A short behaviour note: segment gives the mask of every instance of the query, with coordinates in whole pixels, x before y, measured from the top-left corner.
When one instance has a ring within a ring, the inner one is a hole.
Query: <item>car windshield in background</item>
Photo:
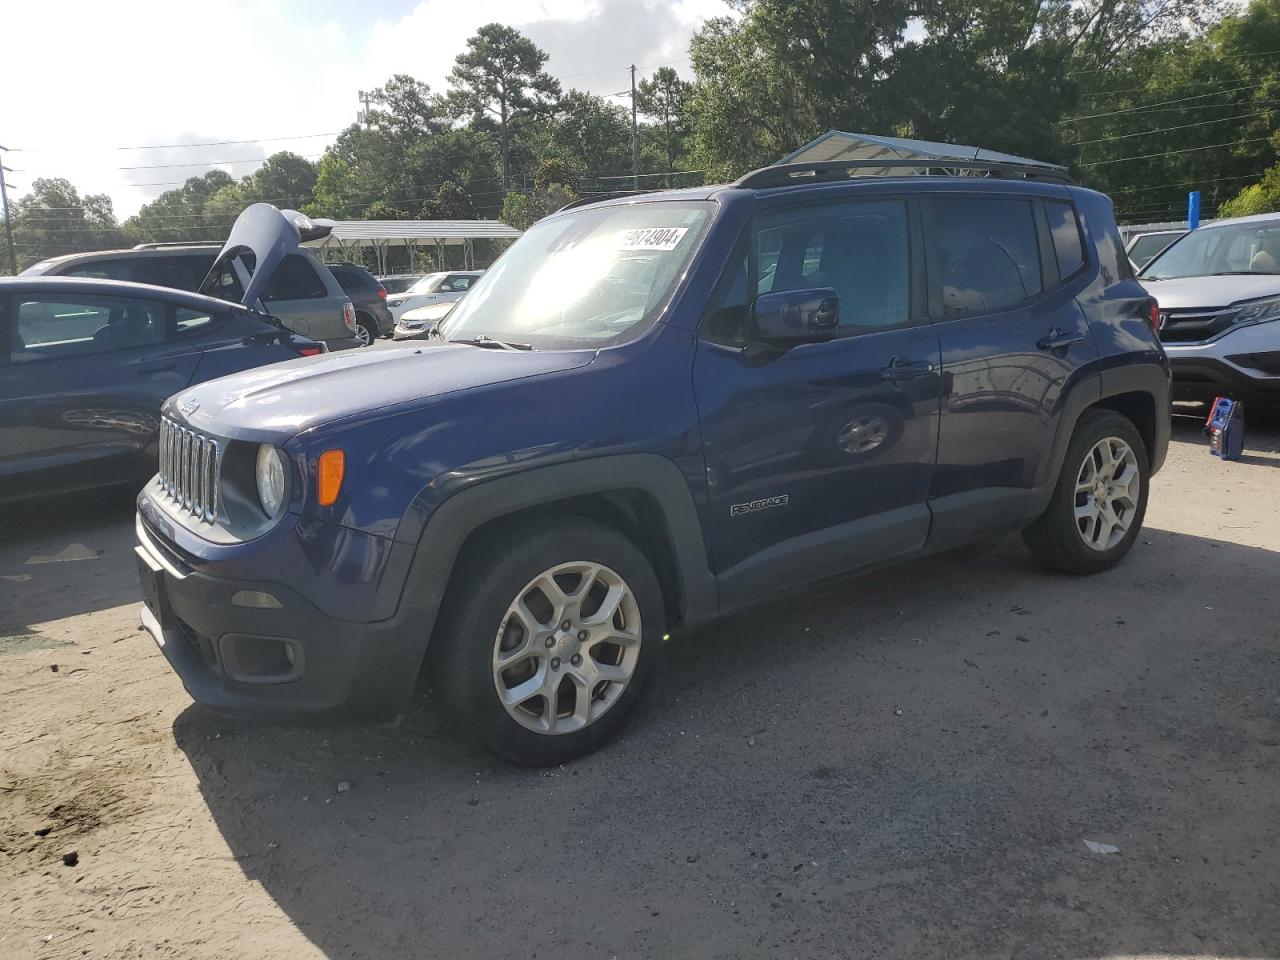
[[[481,277],[449,317],[443,335],[450,341],[485,337],[501,341],[527,343],[536,347],[567,346],[602,346],[634,335],[668,296],[708,224],[714,205],[706,202],[659,202],[589,208],[536,224]]]
[[[1280,274],[1280,218],[1269,220],[1200,228],[1182,237],[1155,258],[1141,273],[1141,279],[1156,280],[1201,276],[1236,274]]]
[[[436,288],[440,285],[447,274],[437,273],[435,274],[428,274],[415,282],[404,292],[412,294],[422,294],[435,292]]]

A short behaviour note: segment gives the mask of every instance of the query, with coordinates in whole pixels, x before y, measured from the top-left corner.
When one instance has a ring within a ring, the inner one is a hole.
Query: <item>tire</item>
[[[377,325],[367,316],[363,314],[357,314],[355,336],[361,340],[361,345],[366,347],[371,345],[378,337]]]
[[[1145,446],[1133,423],[1120,414],[1104,410],[1090,410],[1081,417],[1068,448],[1054,492],[1044,513],[1023,531],[1023,537],[1035,558],[1048,569],[1075,574],[1093,574],[1109,569],[1124,559],[1140,532],[1147,504],[1150,472]],[[1123,445],[1131,455],[1126,464],[1137,472],[1129,473],[1122,465],[1115,468],[1115,481],[1106,481],[1105,453],[1098,448],[1107,440],[1114,459]],[[1107,489],[1124,491],[1112,501]],[[1122,529],[1111,526],[1114,519],[1128,524]],[[1111,509],[1099,508],[1099,496]],[[1092,475],[1086,460],[1092,460]],[[1076,489],[1083,480],[1086,489]]]
[[[613,528],[584,519],[559,517],[555,522],[529,522],[508,526],[470,550],[452,577],[434,662],[438,671],[435,685],[451,721],[498,757],[522,766],[549,766],[567,762],[601,747],[617,734],[649,682],[661,656],[665,625],[664,606],[658,581],[642,550]],[[599,598],[614,598],[618,589],[617,613],[605,623],[592,623],[600,613]],[[552,604],[554,587],[569,595],[569,608],[557,608]],[[573,612],[573,597],[581,598],[588,575],[592,580],[579,615]],[[556,691],[556,710],[547,709],[550,699],[537,691],[551,684]],[[632,634],[624,646],[591,638]],[[512,700],[528,695],[522,702],[505,705],[499,697],[499,682]],[[596,671],[609,672],[625,680],[598,678]],[[524,616],[513,612],[518,599],[524,599]],[[498,656],[511,657],[508,668],[498,666]],[[548,575],[555,581],[543,592]]]

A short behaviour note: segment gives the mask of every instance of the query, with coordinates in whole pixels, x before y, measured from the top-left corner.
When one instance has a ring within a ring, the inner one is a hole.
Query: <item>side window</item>
[[[133,262],[128,258],[121,257],[104,259],[83,261],[74,265],[56,275],[62,276],[120,280],[133,280]]]
[[[268,284],[263,296],[263,300],[292,300],[322,298],[327,296],[327,289],[318,274],[305,257],[295,254],[289,254],[283,260]]]
[[[702,337],[712,341],[724,343],[744,343],[747,337],[748,307],[748,259],[744,245],[733,255],[728,266],[713,292],[702,327]]]
[[[935,240],[941,278],[943,319],[1007,309],[1033,297],[1043,290],[1037,234],[1032,204],[1026,200],[987,197],[975,198],[941,198],[933,201]]]
[[[910,261],[906,203],[902,199],[828,204],[820,207],[801,208],[760,218],[755,233],[754,255],[756,259],[757,293],[828,287],[835,289],[840,301],[839,326],[859,330],[872,330],[904,325],[909,319]]]
[[[1044,206],[1056,254],[1060,277],[1065,281],[1083,268],[1085,260],[1082,238],[1073,207],[1067,203],[1055,201],[1044,201]]]
[[[163,304],[109,297],[56,295],[45,297],[16,295],[13,300],[12,310],[15,321],[9,350],[11,363],[23,363],[45,359],[101,353],[124,348],[136,348],[161,343],[169,339],[168,310]]]
[[[456,292],[467,291],[475,278],[466,276],[450,278],[452,290]]]
[[[197,291],[213,263],[215,254],[211,253],[207,256],[175,256],[138,258],[133,278],[140,282],[189,291]]]

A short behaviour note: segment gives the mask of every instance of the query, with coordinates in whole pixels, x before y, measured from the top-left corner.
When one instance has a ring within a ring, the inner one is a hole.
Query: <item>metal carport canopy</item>
[[[1065,167],[972,146],[831,130],[777,161],[782,164],[840,160],[983,160],[1037,166],[1064,172]],[[865,171],[866,175],[891,176],[906,175],[919,172],[912,168],[887,168]]]
[[[444,246],[464,246],[464,260],[467,266],[474,266],[474,240],[513,240],[521,236],[520,231],[502,222],[493,220],[453,220],[445,221],[423,220],[318,220],[317,224],[332,225],[330,233],[325,237],[307,241],[305,245],[324,251],[336,249],[345,253],[347,249],[370,247],[376,251],[380,272],[386,272],[386,253],[393,246],[404,246],[412,254],[420,246],[434,247],[439,260]]]

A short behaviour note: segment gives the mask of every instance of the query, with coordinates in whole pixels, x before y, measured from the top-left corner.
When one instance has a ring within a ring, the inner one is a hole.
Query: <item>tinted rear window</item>
[[[324,282],[306,258],[298,254],[289,254],[282,261],[269,282],[262,296],[262,300],[292,300],[322,298],[328,295]],[[256,257],[248,253],[240,254],[241,261],[251,273],[256,269]]]
[[[934,201],[935,237],[940,263],[944,318],[996,311],[1014,306],[1035,296],[1043,289],[1036,227],[1031,203],[1025,200],[988,197],[938,199]]]
[[[133,279],[140,282],[190,291],[198,290],[214,261],[217,251],[211,251],[206,255],[155,257],[140,257],[135,262]]]
[[[1072,276],[1085,265],[1082,239],[1073,208],[1070,204],[1056,201],[1045,201],[1045,210],[1053,241],[1061,278],[1065,280]]]

